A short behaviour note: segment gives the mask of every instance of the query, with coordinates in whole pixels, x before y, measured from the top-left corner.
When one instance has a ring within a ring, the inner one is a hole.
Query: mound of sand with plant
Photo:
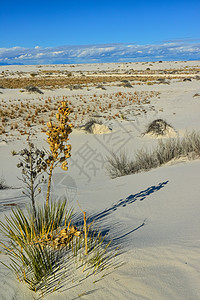
[[[153,137],[176,137],[177,134],[174,128],[166,122],[165,121],[161,119],[156,119],[158,120],[155,120],[149,125],[147,130],[145,134],[145,135],[149,135]]]
[[[82,129],[87,132],[91,134],[101,134],[110,133],[112,129],[110,128],[106,125],[102,123],[103,122],[98,120],[92,119],[90,120],[85,124],[81,126],[80,125],[80,129]]]
[[[111,130],[108,126],[104,124],[100,124],[94,123],[91,127],[91,133],[96,134],[101,134],[110,133],[111,131]]]

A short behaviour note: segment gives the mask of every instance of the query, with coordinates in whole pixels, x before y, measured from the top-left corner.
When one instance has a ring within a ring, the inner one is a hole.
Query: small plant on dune
[[[149,124],[147,130],[146,129],[146,134],[152,134],[150,135],[160,136],[158,135],[164,136],[167,132],[171,131],[171,132],[175,133],[175,131],[172,126],[165,121],[161,119],[157,119],[155,120]]]

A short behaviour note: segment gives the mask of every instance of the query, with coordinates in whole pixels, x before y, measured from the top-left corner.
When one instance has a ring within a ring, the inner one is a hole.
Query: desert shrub
[[[123,87],[128,88],[132,88],[133,86],[129,83],[131,82],[128,82],[124,83]]]
[[[80,84],[77,84],[69,86],[70,90],[74,90],[83,89],[81,85]]]
[[[37,73],[30,73],[30,76],[33,77],[37,76],[39,74]]]
[[[102,85],[100,84],[96,86],[96,89],[100,89],[105,90],[107,89]]]
[[[200,158],[200,132],[194,132],[187,133],[181,138],[171,138],[164,141],[159,139],[157,146],[151,151],[141,149],[135,153],[135,160],[128,159],[126,152],[120,152],[118,155],[112,152],[111,156],[107,157],[107,162],[106,166],[109,176],[113,178],[136,173],[143,171],[147,171],[151,169],[156,168],[174,159],[178,159],[182,157],[186,157],[189,159],[193,159]]]
[[[34,86],[27,86],[25,87],[26,91],[31,92],[39,93],[40,94],[44,94],[40,89]]]

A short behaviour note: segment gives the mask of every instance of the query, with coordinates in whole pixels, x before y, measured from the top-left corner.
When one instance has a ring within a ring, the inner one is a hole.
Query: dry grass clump
[[[159,167],[169,162],[180,158],[185,157],[189,159],[195,159],[200,158],[200,132],[192,132],[190,133],[186,133],[183,138],[171,138],[164,141],[163,140],[159,140],[156,148],[151,151],[145,150],[140,150],[136,152],[135,156],[135,160],[129,159],[126,153],[122,152],[118,155],[114,153],[109,157],[107,157],[107,171],[111,178],[114,178],[126,175],[133,174]]]
[[[131,174],[133,173],[132,171],[134,167],[133,163],[129,158],[126,152],[121,151],[118,155],[116,153],[112,152],[110,157],[107,157],[107,163],[106,168],[110,177],[113,178],[119,177]]]
[[[25,131],[27,126],[28,127],[32,127],[33,124],[38,125],[39,125],[39,130],[41,125],[44,125],[44,118],[48,119],[47,118],[49,111],[51,111],[51,115],[55,114],[55,110],[57,110],[57,106],[56,106],[48,100],[47,104],[41,100],[38,104],[33,104],[29,101],[25,102],[22,102],[16,101],[11,104],[10,103],[6,103],[2,106],[0,110],[1,122],[0,126],[1,128],[2,129],[4,128],[7,132],[8,131],[9,136],[11,133],[9,129],[18,131],[20,133]],[[5,132],[5,131],[0,129],[0,134],[6,133]],[[12,122],[14,118],[15,122]],[[20,124],[20,127],[17,125]],[[52,118],[55,119],[55,117]]]

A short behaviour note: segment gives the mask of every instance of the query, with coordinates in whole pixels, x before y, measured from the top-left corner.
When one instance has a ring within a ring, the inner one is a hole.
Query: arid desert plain
[[[31,202],[23,193],[23,182],[19,180],[21,176],[21,169],[17,167],[20,155],[12,155],[27,147],[27,137],[40,149],[48,149],[46,130],[48,121],[56,122],[56,112],[62,101],[66,101],[71,111],[69,121],[73,127],[68,139],[71,146],[71,156],[68,160],[68,171],[63,171],[58,165],[54,170],[51,188],[51,198],[55,201],[66,198],[69,206],[74,208],[73,222],[79,227],[82,208],[88,217],[110,242],[110,250],[117,254],[111,255],[106,268],[89,273],[76,261],[64,260],[51,282],[36,292],[30,290],[25,282],[19,282],[13,272],[4,265],[10,263],[8,255],[1,248],[0,261],[0,299],[9,300],[41,299],[44,294],[44,299],[101,299],[190,300],[200,299],[200,137],[200,61],[154,62],[89,64],[71,65],[0,66],[0,220],[5,223],[5,217],[11,214],[12,209],[24,208]],[[172,157],[160,164],[154,161],[155,151],[161,145],[170,152],[170,141],[180,141],[186,137],[195,136],[196,148]],[[169,130],[153,133],[148,130],[151,123],[157,120],[169,125]],[[42,205],[45,201],[46,186],[44,182],[36,199],[37,205]],[[0,241],[6,243],[6,237],[0,232]],[[124,160],[116,166],[113,159]],[[144,158],[151,154],[151,164]]]

